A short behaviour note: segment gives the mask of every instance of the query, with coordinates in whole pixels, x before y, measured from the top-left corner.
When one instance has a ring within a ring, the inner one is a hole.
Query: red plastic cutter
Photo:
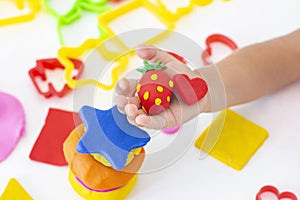
[[[72,89],[66,84],[65,84],[62,90],[58,91],[56,89],[50,81],[48,84],[48,91],[42,91],[38,83],[37,84],[37,79],[38,77],[42,79],[44,81],[46,81],[48,77],[46,75],[46,70],[64,69],[64,66],[59,62],[57,58],[50,58],[46,59],[36,60],[36,67],[33,68],[29,70],[29,75],[34,85],[38,92],[46,98],[48,98],[52,96],[55,96],[62,97]],[[78,78],[81,74],[83,70],[83,65],[82,61],[75,59],[70,59],[74,64],[74,68],[79,72],[72,78],[74,79],[78,79]]]
[[[213,55],[212,54],[212,51],[211,44],[216,43],[221,43],[227,46],[233,50],[236,50],[238,47],[235,42],[226,36],[221,34],[213,34],[209,36],[208,36],[205,42],[206,44],[206,48],[204,52],[203,50],[201,57],[205,65],[208,65],[212,63],[208,61],[209,56]]]
[[[257,192],[256,200],[266,200],[262,198],[262,194],[267,193],[271,193],[275,195],[278,199],[279,200],[284,199],[293,200],[297,200],[297,196],[294,193],[285,191],[285,192],[280,193],[277,188],[273,187],[275,186],[268,185],[263,187],[262,187],[258,193]]]

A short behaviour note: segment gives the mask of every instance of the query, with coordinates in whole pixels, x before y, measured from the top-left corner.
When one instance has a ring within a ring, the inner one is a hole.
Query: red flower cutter
[[[64,70],[64,66],[59,62],[57,58],[48,58],[50,59],[45,59],[37,60],[36,63],[36,67],[33,68],[29,70],[29,75],[35,87],[40,94],[47,98],[54,96],[62,97],[68,92],[71,90],[69,86],[66,85],[68,84],[64,84],[64,86],[60,91],[56,90],[56,89],[50,81],[48,84],[48,91],[42,91],[38,83],[37,84],[37,79],[38,77],[42,79],[42,81],[47,81],[48,78],[46,74],[46,70],[51,70],[60,69]],[[73,79],[77,79],[81,74],[83,69],[83,63],[79,60],[73,59],[69,59],[74,63],[74,67],[77,71],[77,73],[74,77],[73,75]]]
[[[214,43],[221,43],[225,45],[233,50],[235,50],[239,47],[235,44],[235,42],[231,40],[231,39],[224,35],[220,34],[213,34],[209,36],[208,36],[205,42],[206,44],[206,48],[203,52],[201,56],[202,59],[205,65],[208,65],[212,63],[209,60],[208,62],[208,57],[212,55],[212,50],[211,45]]]
[[[287,191],[280,193],[279,193],[278,189],[273,186],[268,185],[263,187],[262,187],[256,196],[256,200],[288,200],[297,200],[297,196],[291,192],[287,192]],[[264,194],[268,194],[272,195],[273,198],[272,198],[268,196],[268,199],[267,196],[263,197]],[[275,196],[277,198],[275,199],[274,198]]]

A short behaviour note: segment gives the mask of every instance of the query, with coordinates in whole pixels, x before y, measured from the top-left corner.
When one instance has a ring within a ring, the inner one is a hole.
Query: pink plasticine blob
[[[24,135],[25,125],[25,114],[22,106],[18,99],[6,93],[2,92],[0,92],[0,162],[4,160],[12,151],[16,145],[22,135]]]
[[[178,130],[182,127],[180,126],[176,126],[172,128],[170,128],[162,129],[162,132],[168,134],[172,134],[178,132]]]

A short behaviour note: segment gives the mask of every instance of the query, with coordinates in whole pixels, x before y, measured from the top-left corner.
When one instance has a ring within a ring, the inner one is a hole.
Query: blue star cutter
[[[106,159],[112,166],[115,170],[119,170],[123,169],[126,163],[128,155],[131,150],[145,146],[150,140],[150,137],[147,132],[129,123],[127,119],[127,116],[119,112],[116,106],[115,106],[108,110],[101,110],[88,106],[83,106],[79,112],[81,118],[86,128],[86,132],[77,144],[76,149],[79,153],[86,154],[99,154],[103,155]]]

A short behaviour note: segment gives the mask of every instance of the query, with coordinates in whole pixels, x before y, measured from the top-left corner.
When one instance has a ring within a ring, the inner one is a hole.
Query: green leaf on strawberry
[[[144,63],[143,61],[144,67],[136,70],[140,72],[143,74],[144,74],[148,71],[153,70],[162,70],[166,69],[166,67],[162,65],[161,66],[161,61],[158,61],[154,64],[149,64],[145,59]]]

